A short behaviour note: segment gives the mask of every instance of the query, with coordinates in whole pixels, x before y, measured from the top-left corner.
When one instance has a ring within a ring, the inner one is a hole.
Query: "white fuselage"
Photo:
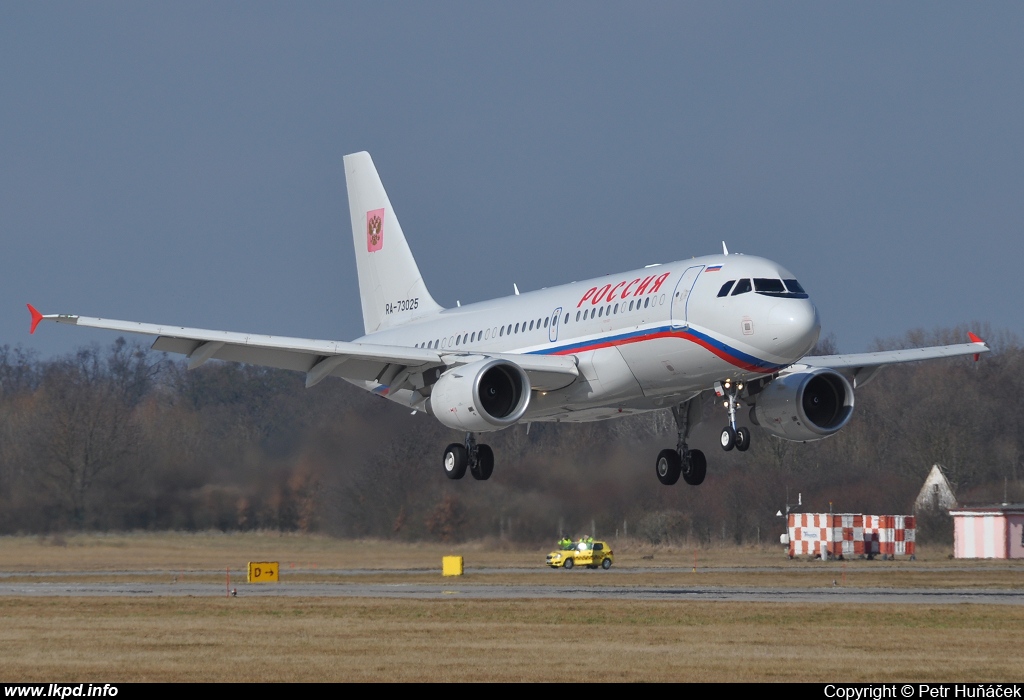
[[[431,318],[363,336],[354,342],[441,349],[446,352],[572,355],[577,357],[580,379],[560,390],[533,393],[524,421],[587,421],[670,406],[690,398],[720,379],[746,380],[775,373],[796,362],[812,348],[821,330],[816,309],[806,294],[794,294],[782,285],[783,280],[793,281],[793,276],[778,264],[763,258],[733,254],[701,257],[444,310]],[[356,382],[361,386],[408,406],[416,399],[409,390],[390,391],[388,386],[374,382]],[[737,280],[726,295],[720,296],[724,284]]]

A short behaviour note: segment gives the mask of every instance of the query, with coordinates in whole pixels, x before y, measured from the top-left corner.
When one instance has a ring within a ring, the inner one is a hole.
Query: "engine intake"
[[[757,397],[757,401],[751,415],[756,424],[783,439],[805,442],[822,439],[839,431],[851,419],[854,403],[854,390],[846,378],[833,370],[823,368],[783,375],[772,381]]]
[[[528,376],[522,368],[510,361],[493,359],[480,361],[452,369],[442,374],[433,387],[429,401],[429,409],[440,422],[451,428],[473,432],[484,432],[498,430],[514,424],[524,415],[529,403],[531,388]]]

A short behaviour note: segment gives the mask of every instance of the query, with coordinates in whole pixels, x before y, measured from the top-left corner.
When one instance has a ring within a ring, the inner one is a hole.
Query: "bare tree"
[[[38,465],[46,483],[56,490],[68,509],[73,526],[81,528],[86,524],[88,498],[101,478],[111,476],[117,467],[122,467],[139,449],[139,429],[133,413],[155,375],[159,361],[152,361],[146,352],[119,339],[104,360],[96,347],[80,350],[74,356],[53,362],[44,371],[36,414],[35,443],[42,458]]]

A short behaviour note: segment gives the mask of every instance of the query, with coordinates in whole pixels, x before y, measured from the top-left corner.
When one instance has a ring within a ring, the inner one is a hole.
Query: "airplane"
[[[751,430],[737,424],[737,412],[748,406],[750,422],[773,437],[796,442],[816,441],[837,433],[852,419],[855,392],[888,364],[988,353],[988,344],[971,332],[968,343],[904,350],[808,357],[821,332],[818,311],[796,276],[770,259],[728,252],[693,258],[539,290],[486,301],[444,309],[430,296],[370,154],[363,152],[343,156],[365,334],[352,341],[304,339],[133,322],[64,314],[42,314],[29,304],[32,334],[42,320],[154,336],[153,350],[185,355],[189,370],[215,359],[304,372],[308,388],[332,375],[418,412],[428,413],[465,437],[445,447],[442,463],[446,477],[488,480],[494,469],[494,451],[475,436],[523,423],[595,421],[669,408],[677,426],[677,446],[660,451],[654,464],[660,483],[701,485],[706,475],[707,457],[687,443],[693,427],[704,419],[704,405],[714,397],[725,406],[728,421],[720,434],[721,449],[745,451],[751,446]]]

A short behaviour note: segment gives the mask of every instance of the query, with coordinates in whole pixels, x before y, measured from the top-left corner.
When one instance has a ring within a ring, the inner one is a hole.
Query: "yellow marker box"
[[[279,582],[279,566],[278,562],[248,562],[248,572],[247,583],[270,582]]]
[[[443,576],[459,576],[463,575],[463,557],[459,556],[443,556]]]

